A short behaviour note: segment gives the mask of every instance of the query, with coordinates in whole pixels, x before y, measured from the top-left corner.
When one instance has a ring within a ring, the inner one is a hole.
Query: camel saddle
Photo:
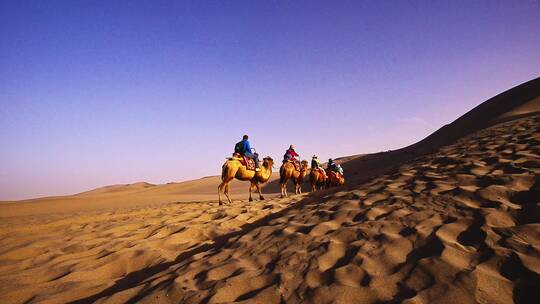
[[[234,153],[232,159],[234,159],[239,160],[242,165],[246,167],[247,170],[255,171],[256,167],[255,166],[255,161],[252,159],[243,155],[236,153]]]
[[[317,171],[321,174],[321,175],[325,177],[327,176],[326,171],[322,168],[318,167],[320,168],[313,169]]]
[[[288,161],[284,161],[287,162],[292,163],[294,167],[295,170],[297,171],[301,171],[301,165],[299,161],[297,160],[294,161],[290,160],[286,160]]]
[[[331,171],[327,171],[327,175],[328,177],[335,176],[335,178],[339,179],[343,179],[344,177],[344,176],[337,172],[333,171],[329,170]]]

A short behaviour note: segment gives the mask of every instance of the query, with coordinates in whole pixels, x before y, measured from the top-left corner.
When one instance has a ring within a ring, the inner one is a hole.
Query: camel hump
[[[226,157],[227,160],[237,160],[241,161],[245,158],[240,154],[235,152],[236,153],[233,153],[232,157]]]
[[[285,160],[284,159],[282,168],[283,168],[288,165],[293,167],[294,169],[294,170],[302,172],[301,163],[299,161]]]

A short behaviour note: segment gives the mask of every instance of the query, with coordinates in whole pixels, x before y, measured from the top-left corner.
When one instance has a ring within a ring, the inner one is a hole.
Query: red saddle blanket
[[[241,162],[241,164],[245,166],[247,170],[250,170],[254,171],[256,167],[255,166],[255,162],[254,160],[243,155],[238,154],[234,153],[233,157]]]
[[[255,161],[252,159],[245,156],[243,156],[243,163],[249,171],[250,170],[255,170]]]

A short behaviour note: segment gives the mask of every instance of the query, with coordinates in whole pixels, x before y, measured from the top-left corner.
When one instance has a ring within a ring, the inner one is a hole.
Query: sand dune
[[[72,196],[20,202],[0,205],[0,292],[3,303],[220,303],[228,302],[267,303],[535,303],[540,297],[540,117],[538,106],[540,78],[500,95],[480,106],[418,144],[400,150],[346,159],[344,166],[349,175],[348,186],[284,199],[274,198],[260,202],[235,201],[232,205],[218,206],[215,201],[181,202],[178,198],[204,199],[215,195],[218,177],[176,184],[154,185],[143,183],[106,187]],[[521,96],[520,102],[499,106]],[[452,130],[457,136],[445,137]]]
[[[220,176],[213,176],[196,180],[177,183],[170,183],[162,185],[154,185],[142,182],[133,184],[106,186],[74,195],[42,198],[13,202],[3,202],[0,206],[0,218],[19,216],[30,216],[45,215],[53,213],[61,213],[84,212],[100,210],[113,210],[117,208],[125,208],[141,206],[153,206],[166,203],[179,202],[210,201],[217,200],[217,186],[220,182]],[[232,198],[239,199],[247,198],[249,183],[234,181],[231,186]],[[271,198],[279,194],[279,187],[273,182],[280,177],[275,173],[269,181],[273,185],[264,189],[265,193],[269,193]]]
[[[131,184],[123,184],[106,186],[95,189],[77,194],[75,195],[80,196],[87,195],[104,194],[120,192],[132,192],[146,189],[157,186],[146,182],[138,182]]]
[[[540,78],[536,78],[500,94],[482,103],[450,124],[444,126],[418,143],[397,150],[364,155],[353,158],[343,163],[343,167],[347,173],[349,183],[355,184],[360,183],[376,175],[394,169],[401,164],[420,156],[435,152],[442,147],[455,143],[459,139],[481,129],[506,121],[540,113]]]

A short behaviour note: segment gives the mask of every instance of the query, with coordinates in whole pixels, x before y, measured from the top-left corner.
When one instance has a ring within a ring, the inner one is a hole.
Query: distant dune
[[[276,174],[265,190],[270,200],[246,202],[247,184],[234,183],[235,199],[232,205],[218,206],[216,199],[218,176],[185,182],[160,185],[144,183],[108,186],[69,196],[35,199],[0,205],[0,291],[2,303],[411,303],[536,303],[540,295],[540,77],[492,98],[416,144],[394,151],[341,158],[347,177],[347,186],[282,199],[276,198]]]
[[[146,206],[157,204],[176,202],[209,201],[217,200],[217,186],[220,182],[220,176],[213,176],[196,180],[159,185],[155,185],[143,182],[108,186],[102,187],[74,195],[40,198],[0,204],[0,218],[13,216],[85,211],[109,209],[124,207]],[[249,183],[234,181],[231,187],[232,197],[236,199],[247,197]],[[279,178],[278,174],[274,174],[270,181],[271,182]],[[273,187],[275,194],[279,191],[277,187]]]
[[[77,194],[78,196],[89,195],[107,194],[121,192],[133,192],[145,189],[156,186],[156,185],[145,182],[137,182],[139,183],[127,184],[123,184],[107,186],[102,187],[88,191]]]

